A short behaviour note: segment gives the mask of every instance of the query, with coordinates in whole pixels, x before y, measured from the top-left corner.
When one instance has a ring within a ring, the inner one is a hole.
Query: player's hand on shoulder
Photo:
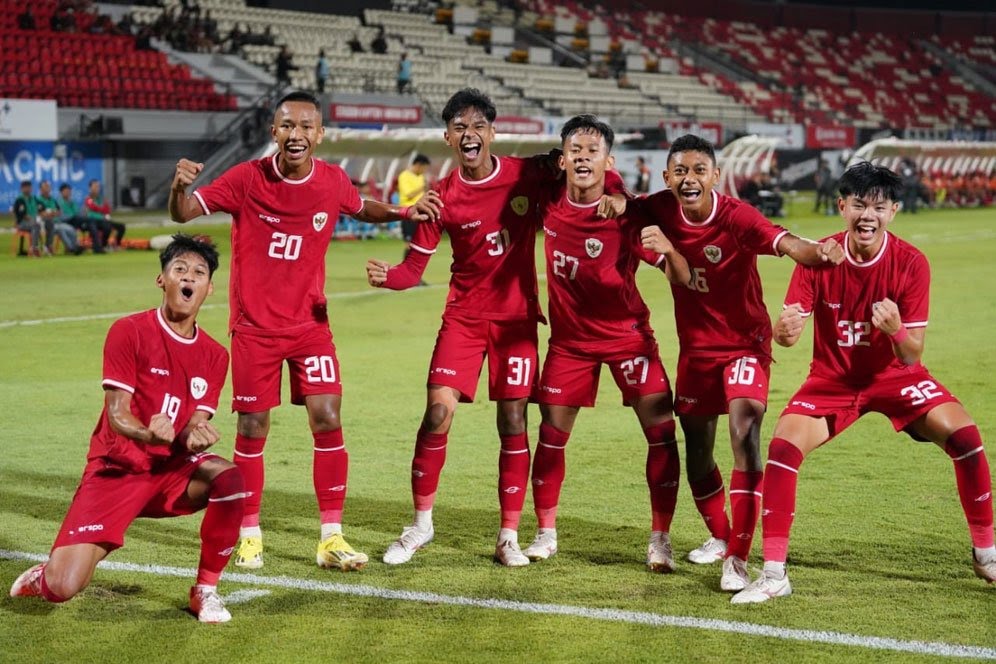
[[[773,328],[773,340],[780,345],[791,345],[801,335],[805,322],[800,304],[796,303],[785,306],[780,315]]]
[[[408,218],[413,221],[422,222],[434,222],[440,218],[443,205],[438,193],[434,190],[430,190],[423,195],[415,204],[408,209]]]
[[[382,287],[386,281],[388,271],[392,266],[385,261],[374,259],[367,260],[366,268],[368,283],[374,287]]]
[[[203,169],[205,164],[192,161],[182,157],[177,164],[173,184],[173,190],[182,190],[192,183]]]
[[[885,298],[872,304],[871,321],[874,327],[891,336],[897,333],[902,326],[902,321],[897,304],[889,298]]]
[[[597,212],[597,217],[612,219],[620,217],[625,213],[627,204],[626,197],[621,194],[613,194],[611,195],[603,195],[599,201]]]
[[[186,441],[186,446],[189,451],[195,453],[204,451],[220,440],[220,434],[214,426],[209,422],[205,420],[197,423],[190,431]]]
[[[660,227],[655,225],[651,225],[643,228],[641,231],[641,242],[644,249],[655,252],[659,254],[666,255],[674,251],[673,245],[665,235]]]
[[[150,432],[151,436],[150,444],[157,445],[168,445],[172,443],[176,436],[175,430],[169,416],[163,413],[157,413],[151,417],[147,427]]]
[[[822,261],[834,265],[838,265],[843,262],[845,256],[843,246],[833,238],[828,238],[819,244],[818,250]]]

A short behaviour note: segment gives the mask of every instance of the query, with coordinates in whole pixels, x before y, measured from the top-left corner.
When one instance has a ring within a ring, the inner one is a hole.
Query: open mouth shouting
[[[480,141],[469,141],[461,145],[461,152],[468,161],[474,161],[480,156],[482,145]]]
[[[878,228],[875,224],[861,222],[855,225],[855,234],[860,241],[867,242],[872,241]]]
[[[307,147],[305,144],[295,143],[286,145],[285,152],[287,156],[293,159],[300,159],[307,154]]]
[[[180,293],[182,301],[190,303],[193,299],[193,297],[195,292],[193,286],[185,285],[180,288]]]
[[[703,190],[699,187],[695,185],[683,185],[679,190],[680,199],[687,203],[694,203],[700,200]]]

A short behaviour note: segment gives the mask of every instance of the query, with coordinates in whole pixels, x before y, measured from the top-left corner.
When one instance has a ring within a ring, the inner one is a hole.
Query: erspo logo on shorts
[[[235,400],[241,402],[253,402],[257,401],[257,397],[253,395],[235,395]]]
[[[794,406],[799,406],[805,408],[809,410],[816,410],[816,405],[806,402],[795,400],[790,403]]]
[[[438,373],[446,375],[453,376],[457,375],[457,371],[449,368],[438,367],[433,368],[433,373]]]
[[[554,394],[561,394],[563,389],[550,386],[542,385],[541,390]]]

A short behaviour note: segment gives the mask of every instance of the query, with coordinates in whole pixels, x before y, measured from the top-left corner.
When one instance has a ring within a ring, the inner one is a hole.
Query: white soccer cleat
[[[672,573],[676,568],[671,544],[669,534],[664,532],[654,531],[651,534],[648,546],[647,557],[647,566],[650,571],[658,573]]]
[[[430,543],[434,537],[434,529],[423,530],[415,526],[409,526],[404,528],[401,536],[388,547],[383,556],[383,562],[390,565],[402,564],[408,562],[414,555],[416,551]]]
[[[783,573],[780,577],[769,571],[762,571],[761,576],[755,581],[751,583],[743,590],[734,595],[731,600],[732,604],[762,603],[774,598],[791,595],[792,591],[787,572]]]
[[[545,560],[556,554],[558,550],[557,535],[555,530],[545,530],[547,531],[538,532],[533,541],[522,553],[526,557],[531,561],[540,561]]]
[[[980,561],[973,552],[973,566],[976,576],[982,579],[987,583],[991,584],[996,582],[996,556],[984,562]],[[13,596],[13,588],[12,593]]]
[[[9,592],[10,597],[30,597],[41,596],[41,581],[44,570],[45,564],[38,564],[26,570],[18,576],[12,585]]]
[[[530,559],[523,553],[517,541],[513,539],[499,539],[496,546],[494,557],[497,562],[506,567],[522,567],[526,566],[530,563]]]
[[[216,589],[210,589],[195,585],[190,591],[190,609],[197,617],[200,622],[207,623],[222,623],[230,621],[232,616],[226,608]]]
[[[689,552],[687,557],[690,562],[697,564],[710,564],[724,559],[727,549],[727,542],[723,540],[711,537],[699,547]]]
[[[747,570],[747,565],[745,561],[735,556],[728,556],[723,563],[720,584],[721,590],[729,592],[737,592],[745,589],[750,582]]]

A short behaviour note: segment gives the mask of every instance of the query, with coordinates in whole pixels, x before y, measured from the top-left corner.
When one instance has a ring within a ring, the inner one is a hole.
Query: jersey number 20
[[[273,232],[268,252],[268,256],[279,259],[291,261],[297,260],[300,253],[302,242],[302,236],[298,235],[290,235],[279,232]]]

